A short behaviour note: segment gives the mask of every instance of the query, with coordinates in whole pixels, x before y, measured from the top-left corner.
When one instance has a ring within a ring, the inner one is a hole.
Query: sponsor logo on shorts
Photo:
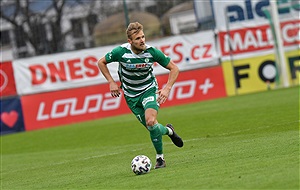
[[[142,102],[143,106],[144,106],[149,102],[155,101],[154,100],[154,96],[149,96],[151,97],[144,98]]]

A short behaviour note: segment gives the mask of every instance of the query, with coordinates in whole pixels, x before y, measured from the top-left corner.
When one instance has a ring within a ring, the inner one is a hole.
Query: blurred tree
[[[28,0],[23,1],[19,0],[11,0],[8,5],[1,6],[0,14],[1,18],[10,23],[11,23],[15,31],[15,35],[17,40],[17,46],[18,42],[24,45],[28,42],[34,50],[36,55],[47,53],[57,52],[61,50],[64,39],[61,28],[62,11],[65,4],[65,0],[53,0],[50,5],[48,2],[41,10],[37,9],[36,5]],[[52,35],[52,39],[50,42],[46,37],[46,32],[44,27],[46,16],[51,9],[54,13],[50,21],[52,30],[54,35]]]
[[[72,13],[72,7],[80,5],[87,5],[82,7],[84,7],[87,9],[92,9],[96,1],[90,0],[49,0],[45,1],[37,0],[10,0],[5,3],[1,3],[0,18],[6,21],[12,25],[15,33],[16,44],[18,48],[26,46],[24,44],[30,45],[34,51],[33,55],[39,55],[60,52],[65,50],[64,44],[65,46],[66,35],[73,31],[70,29],[66,30],[63,27],[62,20],[66,13],[65,9]]]

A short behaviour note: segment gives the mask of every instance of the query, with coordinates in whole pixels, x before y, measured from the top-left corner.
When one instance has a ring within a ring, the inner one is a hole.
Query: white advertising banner
[[[115,46],[106,46],[102,47],[63,53],[34,57],[25,59],[21,59],[13,61],[14,76],[16,82],[17,94],[22,95],[53,91],[72,88],[83,87],[107,82],[97,67],[97,61]],[[154,41],[149,41],[147,44],[154,46],[161,50],[167,55],[171,57],[173,61],[177,64],[180,70],[187,70],[204,67],[212,66],[218,64],[218,59],[213,31],[208,31],[206,32],[200,32],[189,35],[183,35],[170,37]],[[117,72],[118,64],[116,63],[111,63],[108,66],[114,79],[118,80]],[[168,72],[167,70],[158,65],[154,65],[154,74],[163,74]]]
[[[213,6],[216,23],[216,28],[219,30],[228,30],[240,28],[245,27],[252,27],[263,24],[270,24],[264,12],[265,10],[270,11],[270,0],[231,0],[223,1],[217,0],[213,0]],[[278,9],[279,19],[282,21],[292,20],[299,19],[300,9],[300,4],[299,0],[283,0],[278,2]]]

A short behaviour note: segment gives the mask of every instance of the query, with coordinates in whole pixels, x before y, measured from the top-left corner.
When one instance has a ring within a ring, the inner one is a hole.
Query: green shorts
[[[157,112],[159,108],[159,104],[157,101],[158,94],[156,94],[156,88],[152,88],[148,90],[141,95],[137,97],[132,98],[132,97],[125,96],[125,100],[126,100],[128,106],[133,113],[142,124],[146,127],[145,114],[145,110],[149,108],[154,108]]]

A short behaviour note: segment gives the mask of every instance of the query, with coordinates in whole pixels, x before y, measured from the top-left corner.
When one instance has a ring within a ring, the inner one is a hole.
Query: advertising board
[[[24,131],[24,126],[23,115],[20,98],[18,97],[7,97],[9,98],[1,99],[0,100],[1,108],[0,112],[1,128],[1,135],[10,133]]]
[[[0,70],[0,90],[1,98],[8,96],[14,96],[17,94],[16,89],[15,81],[14,78],[14,74],[12,66],[12,62],[10,61],[6,61],[8,62],[1,62],[0,65],[1,65]]]
[[[226,61],[222,63],[224,74],[226,86],[226,91],[228,96],[251,93],[270,89],[274,89],[281,85],[282,80],[278,72],[281,68],[276,63],[274,54],[269,54],[267,55],[259,56],[231,61]],[[299,85],[299,78],[298,80],[300,69],[300,57],[299,50],[293,50],[295,51],[290,51],[285,54],[286,56],[287,67],[289,71],[288,74],[290,84],[295,85]]]
[[[83,87],[89,85],[95,85],[104,83],[107,81],[100,72],[97,66],[97,61],[116,46],[106,46],[102,47],[89,49],[73,52],[69,52],[44,56],[33,57],[31,58],[15,60],[13,62],[17,91],[18,95],[23,95],[54,91],[63,89]],[[187,70],[206,67],[216,65],[218,64],[218,56],[216,50],[213,30],[205,32],[200,32],[189,35],[168,37],[158,41],[149,42],[167,55],[171,57],[174,62],[182,71]],[[118,63],[107,64],[112,74],[112,76],[116,81],[118,78],[117,71],[118,67]],[[167,70],[156,63],[154,63],[154,74],[164,74],[168,72]]]
[[[101,118],[119,115],[121,114],[130,113],[123,96],[116,98],[111,97],[108,83],[64,90],[30,95],[22,96],[22,104],[26,129],[27,130],[33,130],[51,127]],[[165,107],[189,103],[218,98],[225,97],[226,93],[221,65],[216,67],[187,71],[180,73],[177,81],[171,91],[167,102],[160,106]],[[161,88],[168,81],[168,74],[156,76]]]

